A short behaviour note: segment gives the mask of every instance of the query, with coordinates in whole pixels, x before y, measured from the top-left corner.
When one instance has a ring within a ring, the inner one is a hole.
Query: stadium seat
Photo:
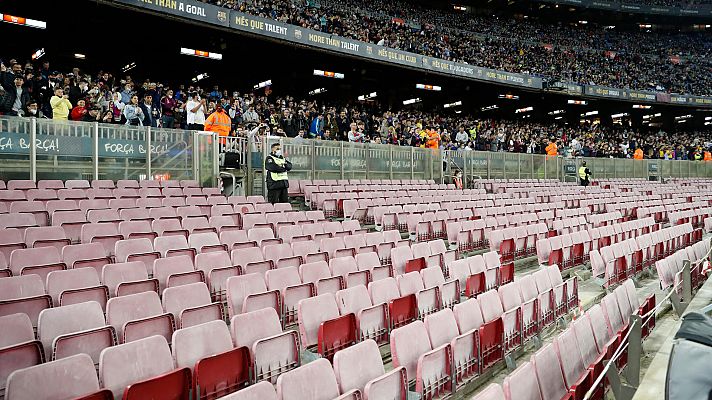
[[[5,400],[67,399],[81,398],[99,391],[99,383],[94,364],[89,356],[85,354],[78,354],[73,356],[15,371],[8,377],[5,395]]]
[[[549,397],[542,397],[539,380],[533,363],[529,362],[525,362],[512,372],[504,379],[503,386],[504,395],[506,399],[541,400]]]
[[[139,293],[111,298],[107,304],[106,315],[106,322],[115,328],[119,343],[126,343],[155,335],[160,335],[167,339],[171,337],[175,328],[175,322],[172,313],[165,313],[157,293],[148,291]]]
[[[108,264],[103,267],[101,281],[106,285],[109,290],[110,297],[115,297],[147,291],[159,292],[159,283],[157,279],[149,279],[145,265],[138,260],[133,262],[129,262],[112,264]]]
[[[0,316],[0,393],[4,392],[7,377],[14,371],[40,364],[44,362],[44,354],[41,341],[36,340],[32,323],[27,315],[23,313]]]
[[[334,355],[333,366],[335,374],[341,393],[346,393],[353,390],[361,391],[366,399],[401,399],[407,396],[408,389],[405,368],[401,367],[395,368],[386,374],[378,346],[373,340],[367,340],[339,351]]]
[[[109,289],[105,286],[101,284],[99,276],[96,269],[90,267],[86,268],[80,268],[51,272],[47,275],[46,282],[46,288],[47,292],[52,298],[54,306],[62,306],[80,303],[88,301],[96,301],[104,311],[109,297]]]
[[[222,320],[223,316],[223,308],[222,303],[212,303],[210,294],[207,285],[201,282],[198,282],[174,287],[170,287],[164,290],[162,296],[162,304],[165,311],[172,314],[176,323],[176,328],[181,329],[197,325],[216,320]]]

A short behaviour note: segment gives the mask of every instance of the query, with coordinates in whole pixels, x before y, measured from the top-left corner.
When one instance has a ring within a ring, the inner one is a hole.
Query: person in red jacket
[[[85,100],[81,99],[77,102],[77,104],[71,111],[70,116],[70,120],[81,121],[85,120],[88,111],[86,107]]]

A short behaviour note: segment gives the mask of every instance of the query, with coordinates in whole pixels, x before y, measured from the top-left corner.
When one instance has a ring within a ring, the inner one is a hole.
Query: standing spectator
[[[348,133],[348,138],[349,142],[363,142],[364,140],[364,136],[361,131],[357,129],[357,124],[355,123],[351,123],[350,125],[350,129]]]
[[[243,118],[244,123],[255,123],[259,122],[259,115],[255,112],[254,107],[255,106],[249,106],[248,110],[244,113]]]
[[[4,105],[0,105],[0,112],[4,112],[8,115],[23,116],[25,107],[30,100],[30,95],[28,90],[23,87],[24,80],[23,76],[18,74],[14,76],[14,83],[11,89],[6,91],[7,95]]]
[[[132,96],[134,93],[132,89],[133,85],[129,82],[124,85],[124,89],[121,93],[121,102],[125,104],[129,104]]]
[[[27,117],[46,118],[46,117],[43,112],[39,109],[37,101],[31,100],[27,103],[25,115]]]
[[[312,122],[310,128],[310,135],[313,136],[323,137],[324,129],[324,118],[323,114],[320,113]]]
[[[153,101],[153,97],[149,92],[144,96],[144,100],[141,104],[141,108],[144,115],[143,125],[145,126],[158,127],[158,122],[160,119],[160,112],[158,108]]]
[[[462,145],[466,144],[469,140],[469,136],[467,132],[465,131],[465,127],[461,125],[456,135],[455,140],[458,144]]]
[[[70,116],[71,116],[71,120],[78,121],[84,121],[88,113],[88,111],[86,107],[86,103],[84,99],[79,99],[76,106],[72,109]]]
[[[174,97],[174,93],[172,89],[168,89],[165,96],[162,97],[161,102],[161,123],[162,127],[167,128],[173,128],[175,119],[174,114],[177,101]]]
[[[189,94],[187,104],[186,102],[187,127],[191,130],[202,130],[204,129],[206,106],[206,99],[201,98],[196,92]]]
[[[123,114],[126,120],[126,125],[138,126],[142,126],[145,116],[141,107],[139,104],[138,95],[133,95],[130,99],[129,104],[126,104],[123,109]]]
[[[225,137],[229,136],[231,131],[231,119],[224,110],[222,104],[218,103],[216,106],[215,112],[209,115],[204,124],[204,130],[206,131],[215,132],[221,137],[220,141],[221,145],[226,143]]]
[[[67,120],[69,113],[72,108],[72,104],[69,102],[68,97],[64,92],[62,87],[57,86],[54,91],[54,95],[50,99],[50,103],[52,110],[53,115],[53,119],[60,120]]]

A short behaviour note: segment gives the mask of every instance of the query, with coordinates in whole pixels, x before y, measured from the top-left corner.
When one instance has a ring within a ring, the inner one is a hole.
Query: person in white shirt
[[[206,107],[206,103],[205,99],[201,99],[197,93],[193,93],[195,94],[190,95],[186,106],[187,119],[188,129],[193,130],[198,130],[202,131],[204,128]]]
[[[464,126],[460,126],[455,138],[455,141],[461,144],[464,144],[468,142],[469,138],[469,134],[465,131],[465,127]]]

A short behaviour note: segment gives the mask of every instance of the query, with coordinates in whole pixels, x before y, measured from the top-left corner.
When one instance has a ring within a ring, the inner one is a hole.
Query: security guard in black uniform
[[[589,184],[589,179],[591,175],[592,175],[590,170],[586,167],[586,161],[583,161],[581,166],[578,171],[579,179],[580,177],[580,185],[583,186],[588,186]]]
[[[271,147],[271,152],[267,157],[265,163],[265,169],[268,170],[266,179],[268,194],[268,200],[271,204],[288,202],[288,189],[289,185],[287,172],[292,169],[292,164],[282,156],[280,143],[274,143]]]

